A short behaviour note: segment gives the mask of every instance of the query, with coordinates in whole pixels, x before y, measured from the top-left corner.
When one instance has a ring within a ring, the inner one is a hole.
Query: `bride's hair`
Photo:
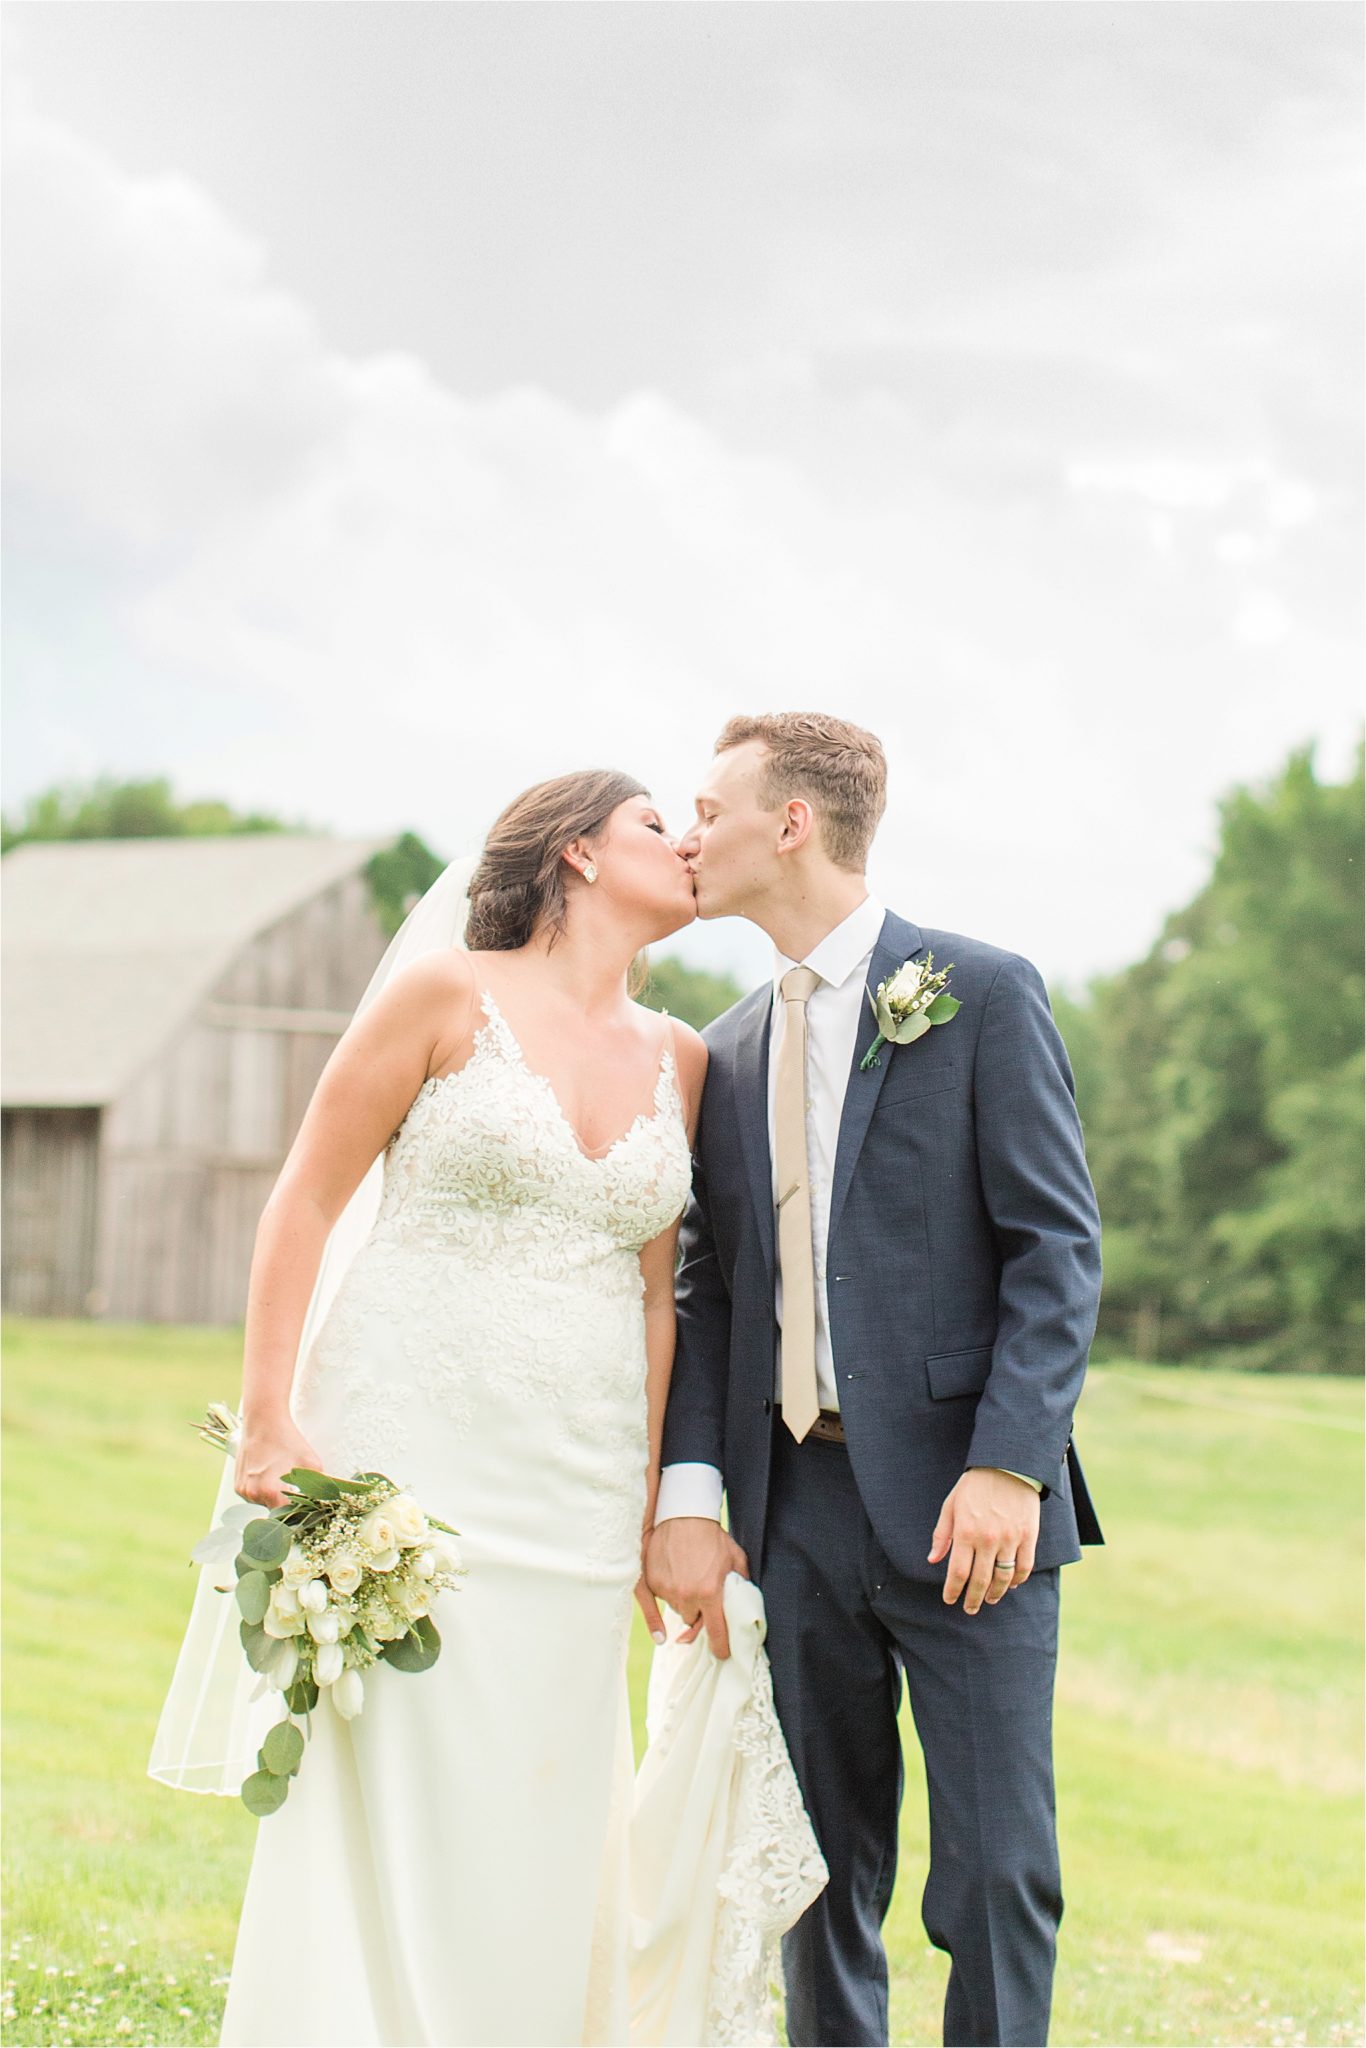
[[[583,770],[532,785],[508,804],[490,829],[468,888],[469,912],[463,941],[470,951],[512,950],[526,945],[544,920],[550,924],[551,944],[565,931],[567,912],[564,882],[563,850],[577,837],[592,839],[622,801],[649,793],[640,781],[614,770]]]

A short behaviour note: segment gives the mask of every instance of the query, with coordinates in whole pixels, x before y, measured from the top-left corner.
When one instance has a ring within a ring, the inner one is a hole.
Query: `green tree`
[[[0,818],[0,852],[24,842],[245,833],[306,829],[261,812],[237,813],[221,800],[207,799],[178,803],[166,778],[124,783],[101,777],[86,785],[57,785],[27,801],[20,818]]]
[[[1091,986],[1089,1000],[1069,1016],[1077,1035],[1078,1094],[1105,1225],[1105,1292],[1101,1327],[1147,1355],[1190,1355],[1226,1345],[1243,1345],[1250,1363],[1346,1371],[1360,1364],[1362,1204],[1362,758],[1344,784],[1320,783],[1307,748],[1296,753],[1266,789],[1236,788],[1222,803],[1220,843],[1210,880],[1191,903],[1171,917],[1147,960]]]
[[[674,957],[666,956],[650,962],[649,977],[640,999],[654,1009],[667,1011],[699,1030],[739,1000],[744,992],[731,977],[688,968]]]
[[[303,821],[290,822],[260,811],[238,812],[221,799],[176,800],[167,777],[124,783],[105,777],[86,785],[58,785],[29,800],[18,819],[0,819],[0,852],[27,842],[144,837],[207,836],[317,830]],[[413,904],[445,865],[416,834],[408,832],[372,858],[366,869],[376,912],[387,934],[392,936]]]

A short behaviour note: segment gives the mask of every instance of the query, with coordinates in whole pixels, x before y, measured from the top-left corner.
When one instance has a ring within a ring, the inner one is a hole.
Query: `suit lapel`
[[[768,1275],[775,1273],[776,1259],[771,1157],[769,1144],[767,1096],[772,991],[771,985],[754,992],[751,1014],[738,1026],[734,1084],[740,1142]]]
[[[868,996],[906,961],[924,950],[921,929],[888,911],[865,978],[867,992],[860,994],[860,1017],[840,1123],[831,1194],[828,1241],[833,1236],[888,1066],[892,1049],[884,1045],[879,1054],[880,1063],[862,1072],[859,1068],[877,1033],[877,1024]]]

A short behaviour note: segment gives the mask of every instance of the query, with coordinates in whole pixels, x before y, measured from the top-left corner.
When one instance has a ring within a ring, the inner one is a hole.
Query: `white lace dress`
[[[239,1928],[221,2039],[236,2048],[360,2044],[626,2043],[632,2039],[631,1752],[624,1672],[648,1463],[640,1248],[678,1216],[689,1187],[689,1151],[671,1051],[662,1054],[652,1107],[600,1158],[584,1153],[547,1079],[532,1072],[490,993],[466,1066],[424,1084],[386,1153],[382,1206],[300,1371],[293,1409],[327,1470],[383,1470],[459,1530],[469,1577],[440,1603],[441,1659],[420,1677],[379,1669],[367,1676],[364,1712],[349,1724],[322,1710],[287,1803],[260,1826]],[[727,2031],[737,2024],[734,1988],[726,1991]]]

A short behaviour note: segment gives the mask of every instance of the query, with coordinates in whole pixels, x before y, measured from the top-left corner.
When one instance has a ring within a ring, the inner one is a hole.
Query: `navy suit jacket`
[[[943,1500],[968,1465],[993,1465],[1028,1474],[1042,1483],[1036,1569],[1078,1560],[1080,1544],[1104,1542],[1070,1434],[1100,1300],[1100,1230],[1067,1056],[1037,970],[1025,959],[956,933],[924,929],[888,912],[870,965],[869,988],[930,949],[962,1006],[954,1018],[906,1046],[883,1046],[879,1065],[859,1071],[877,1024],[865,1000],[838,1133],[827,1246],[829,1322],[840,1404],[854,1477],[876,1535],[892,1563],[911,1578],[942,1581],[947,1564],[926,1561]],[[693,1189],[681,1224],[675,1361],[664,1432],[663,1462],[702,1461],[719,1467],[726,1485],[730,1530],[760,1577],[769,1475],[777,1329],[774,1308],[775,1226],[766,1113],[771,985],[764,984],[705,1029],[710,1061],[695,1141]]]

